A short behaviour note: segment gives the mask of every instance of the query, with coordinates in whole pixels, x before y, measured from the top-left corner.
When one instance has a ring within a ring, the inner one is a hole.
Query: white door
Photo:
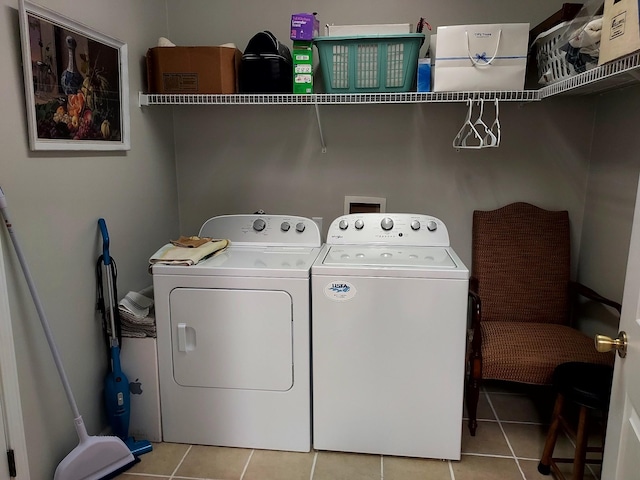
[[[19,393],[17,369],[10,314],[5,271],[2,236],[0,236],[0,480],[10,480],[6,453],[9,448],[14,451],[17,474],[14,480],[26,480],[30,478],[27,460],[26,441],[22,418],[22,413]]]
[[[635,209],[623,299],[622,312],[619,330],[626,332],[628,341],[626,358],[616,357],[613,385],[605,449],[602,479],[627,480],[638,477],[640,470],[640,190],[639,188]]]
[[[7,456],[3,454],[8,450],[7,445],[7,436],[4,418],[3,393],[1,389],[2,385],[0,385],[0,480],[9,480],[9,470]]]

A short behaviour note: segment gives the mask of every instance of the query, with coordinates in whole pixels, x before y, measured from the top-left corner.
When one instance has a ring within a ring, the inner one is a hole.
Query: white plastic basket
[[[566,59],[566,52],[560,48],[566,45],[568,39],[566,33],[572,22],[563,22],[547,31],[540,34],[534,41],[536,48],[536,59],[538,75],[538,80],[540,84],[546,85],[560,81],[576,74],[574,67]]]
[[[580,43],[590,39],[590,35],[585,30],[591,22],[602,18],[600,15],[590,17],[580,17],[560,24],[540,34],[534,41],[536,48],[536,57],[538,72],[538,82],[543,85],[555,83],[597,66],[597,58],[581,59],[584,63],[584,69],[580,68],[576,72],[576,67],[566,59],[566,52],[563,48],[568,44],[569,40]],[[599,50],[599,42],[586,46]],[[577,35],[583,38],[580,41]],[[592,29],[590,34],[594,35]]]

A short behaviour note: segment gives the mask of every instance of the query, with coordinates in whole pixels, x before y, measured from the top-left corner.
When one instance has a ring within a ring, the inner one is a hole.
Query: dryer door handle
[[[185,352],[186,352],[186,324],[182,323],[178,323],[178,351]]]
[[[195,350],[195,329],[189,327],[184,323],[179,323],[177,326],[178,351],[183,352],[187,352]]]

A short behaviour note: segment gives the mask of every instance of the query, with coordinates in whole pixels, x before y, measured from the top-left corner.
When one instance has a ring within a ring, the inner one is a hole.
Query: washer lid
[[[468,279],[469,275],[468,269],[454,251],[449,247],[420,247],[353,245],[325,247],[326,254],[321,254],[313,267],[313,273],[320,275],[347,275],[390,276],[424,278],[455,278]]]
[[[195,265],[190,266],[153,264],[153,274],[174,275],[209,276],[218,275],[250,277],[308,277],[310,269],[321,248],[301,247],[236,247],[232,245],[220,253]]]

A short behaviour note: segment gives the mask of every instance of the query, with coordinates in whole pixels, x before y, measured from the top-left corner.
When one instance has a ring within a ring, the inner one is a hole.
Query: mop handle
[[[104,264],[108,266],[112,262],[109,254],[109,246],[110,244],[108,231],[106,225],[106,221],[102,218],[98,219],[98,224],[102,235],[103,241],[103,254]]]
[[[114,302],[114,290],[111,266],[112,265],[111,258],[109,254],[109,243],[110,245],[108,230],[104,218],[101,218],[97,221],[99,226],[103,240],[103,260],[105,267],[107,267],[106,277],[109,302],[109,306],[108,308],[111,332],[110,347],[119,346],[118,336],[117,336],[115,327]]]
[[[75,419],[81,416],[66,374],[47,319],[28,266],[13,228],[8,214],[6,198],[0,186],[0,210],[11,239],[33,300],[49,346],[56,366]]]

